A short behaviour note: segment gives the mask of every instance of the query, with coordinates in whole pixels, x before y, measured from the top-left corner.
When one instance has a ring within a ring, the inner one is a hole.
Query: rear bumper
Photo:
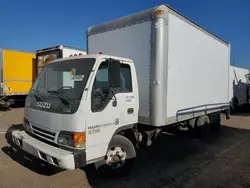
[[[50,145],[35,138],[34,138],[28,134],[23,130],[16,130],[12,132],[12,139],[15,144],[23,150],[27,152],[32,155],[37,157],[44,161],[45,161],[55,166],[57,166],[63,169],[70,170],[72,170],[82,166],[86,165],[86,155],[85,150],[70,151],[66,150]]]

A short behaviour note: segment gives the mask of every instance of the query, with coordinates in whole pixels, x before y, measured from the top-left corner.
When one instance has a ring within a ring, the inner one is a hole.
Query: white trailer
[[[208,111],[221,108],[228,104],[228,89],[230,54],[230,45],[226,42],[199,26],[168,6],[163,5],[157,8],[150,9],[127,17],[93,27],[88,30],[87,39],[88,43],[87,50],[88,54],[94,54],[100,52],[107,54],[130,58],[134,61],[136,68],[138,79],[140,100],[139,121],[140,123],[158,126],[175,123],[182,120],[201,115]],[[151,14],[159,10],[159,14]]]
[[[247,75],[249,74],[249,70],[247,69],[242,68],[230,65],[230,69],[229,90],[229,100],[231,103],[231,111],[237,111],[237,108],[246,104],[249,104],[249,83],[247,79]]]
[[[215,128],[220,128],[220,112],[225,111],[229,119],[229,69],[230,45],[191,21],[165,4],[120,19],[89,28],[87,35],[87,49],[88,55],[55,60],[46,66],[37,79],[26,100],[24,118],[24,130],[18,130],[11,132],[14,143],[26,151],[53,165],[66,169],[74,169],[89,164],[94,163],[99,172],[110,173],[128,173],[136,157],[136,148],[143,144],[150,145],[156,136],[162,131],[170,127],[181,128],[199,133],[207,132],[211,125]]]

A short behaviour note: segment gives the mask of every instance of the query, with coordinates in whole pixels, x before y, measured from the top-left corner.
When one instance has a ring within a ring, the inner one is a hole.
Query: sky
[[[162,4],[167,4],[190,19],[231,44],[231,64],[250,69],[250,0],[125,0],[127,1],[109,0],[100,1],[94,0],[90,1],[82,0],[39,0],[0,0],[0,48],[8,48],[22,51],[35,52],[35,50],[61,44],[68,46],[86,49],[86,32],[88,27],[106,22]]]

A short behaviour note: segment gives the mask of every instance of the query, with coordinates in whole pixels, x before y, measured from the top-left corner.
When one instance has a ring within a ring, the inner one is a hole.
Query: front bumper
[[[53,146],[46,143],[35,138],[34,138],[28,134],[23,130],[16,130],[12,132],[12,138],[13,142],[17,145],[23,150],[31,154],[32,155],[37,157],[44,161],[45,161],[55,166],[57,166],[63,169],[70,170],[72,170],[82,166],[86,165],[86,155],[85,150],[82,150],[70,151]]]

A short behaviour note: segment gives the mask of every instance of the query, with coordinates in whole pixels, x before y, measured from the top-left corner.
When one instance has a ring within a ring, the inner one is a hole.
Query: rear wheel
[[[221,126],[221,120],[220,113],[216,113],[211,115],[211,120],[210,118],[211,122],[211,128],[213,131],[217,131],[220,130]]]
[[[95,166],[98,172],[101,176],[111,176],[128,175],[132,168],[136,156],[136,152],[134,146],[130,140],[125,137],[120,135],[115,135],[117,136],[114,136],[109,145],[107,153],[104,160],[95,163]]]
[[[194,119],[190,119],[188,122],[188,126],[191,130],[192,129],[195,127],[196,119],[197,118],[192,118]]]
[[[205,136],[209,133],[210,129],[210,118],[206,115],[198,117],[196,124],[194,129],[195,135],[196,136],[200,137]]]

